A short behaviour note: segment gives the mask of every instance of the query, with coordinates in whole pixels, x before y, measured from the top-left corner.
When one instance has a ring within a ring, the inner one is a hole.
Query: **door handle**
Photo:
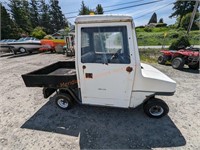
[[[131,72],[133,71],[133,68],[129,66],[126,68],[126,71],[130,73]]]

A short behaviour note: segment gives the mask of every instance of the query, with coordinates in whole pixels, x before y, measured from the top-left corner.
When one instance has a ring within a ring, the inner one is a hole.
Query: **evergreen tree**
[[[2,4],[3,3],[0,3],[1,17],[1,39],[16,38],[18,38],[19,37],[18,32],[19,29],[17,28],[12,19],[11,19],[9,14],[5,8]]]
[[[164,23],[163,18],[160,18],[159,23]]]
[[[38,1],[39,2],[38,0],[31,0],[30,3],[30,20],[33,28],[34,28],[40,25],[39,18],[39,10],[38,9],[39,5]]]
[[[98,4],[96,8],[96,14],[103,14],[104,12],[102,7],[101,4]]]
[[[148,24],[153,23],[157,23],[157,14],[155,13],[153,13],[152,17],[150,19]]]
[[[79,11],[79,15],[89,15],[90,14],[90,10],[84,3],[84,1],[82,1],[81,8]]]
[[[11,14],[14,19],[15,23],[22,29],[26,32],[29,33],[31,32],[32,28],[31,24],[30,19],[29,4],[28,1],[24,0],[9,0],[10,3],[7,5],[9,6],[11,10]]]
[[[49,7],[50,6],[45,3],[45,0],[41,0],[39,1],[40,3],[39,9],[40,13],[39,22],[40,22],[40,26],[44,28],[44,31],[48,34],[52,33],[51,32],[51,25],[50,20]]]
[[[20,25],[24,28],[21,29],[24,29],[29,35],[33,29],[32,27],[31,20],[31,16],[30,11],[29,4],[28,0],[21,0],[22,2],[21,6],[21,10],[22,16],[21,15],[23,22],[24,23]]]
[[[195,3],[197,2],[195,1],[183,1],[177,0],[174,4],[173,10],[175,11],[169,16],[170,18],[175,17],[179,18],[178,19],[177,22],[178,20],[178,24],[177,28],[181,27],[180,26],[181,21],[184,15],[185,15],[193,11]]]
[[[67,25],[64,15],[62,14],[61,7],[59,5],[59,1],[57,0],[50,0],[50,9],[51,25],[51,32],[55,32],[61,29],[66,27]]]

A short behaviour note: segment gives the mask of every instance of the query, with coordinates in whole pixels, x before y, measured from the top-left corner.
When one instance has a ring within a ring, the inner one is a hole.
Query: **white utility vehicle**
[[[132,17],[119,15],[95,15],[93,16],[78,16],[75,21],[76,25],[75,24],[76,40],[75,38],[76,48],[75,61],[66,61],[58,62],[33,72],[23,75],[22,76],[27,87],[44,87],[43,92],[45,98],[49,97],[52,93],[56,92],[56,103],[60,108],[65,109],[71,108],[75,101],[82,104],[128,108],[134,108],[143,103],[144,112],[150,117],[159,118],[167,114],[169,109],[165,102],[154,97],[157,95],[173,95],[176,89],[176,82],[158,70],[151,66],[146,64],[140,63],[140,60],[136,36],[135,29]]]

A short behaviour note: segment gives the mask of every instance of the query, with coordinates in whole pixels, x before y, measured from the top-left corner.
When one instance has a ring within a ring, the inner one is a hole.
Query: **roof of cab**
[[[75,18],[75,23],[78,24],[93,23],[100,23],[115,22],[132,22],[133,20],[131,16],[123,15],[84,15],[82,16],[77,16],[76,20]]]

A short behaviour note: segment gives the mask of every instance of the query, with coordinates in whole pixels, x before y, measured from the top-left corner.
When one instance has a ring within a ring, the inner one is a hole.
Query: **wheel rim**
[[[23,48],[20,48],[20,52],[24,53],[25,52],[27,51]]]
[[[149,113],[153,116],[159,116],[163,114],[164,110],[161,106],[155,105],[157,106],[153,106],[149,109]]]
[[[173,65],[173,66],[177,68],[179,65],[180,67],[180,61],[178,60],[174,60]]]
[[[58,105],[62,108],[67,108],[69,104],[68,104],[67,100],[61,99],[60,98],[57,102]]]

